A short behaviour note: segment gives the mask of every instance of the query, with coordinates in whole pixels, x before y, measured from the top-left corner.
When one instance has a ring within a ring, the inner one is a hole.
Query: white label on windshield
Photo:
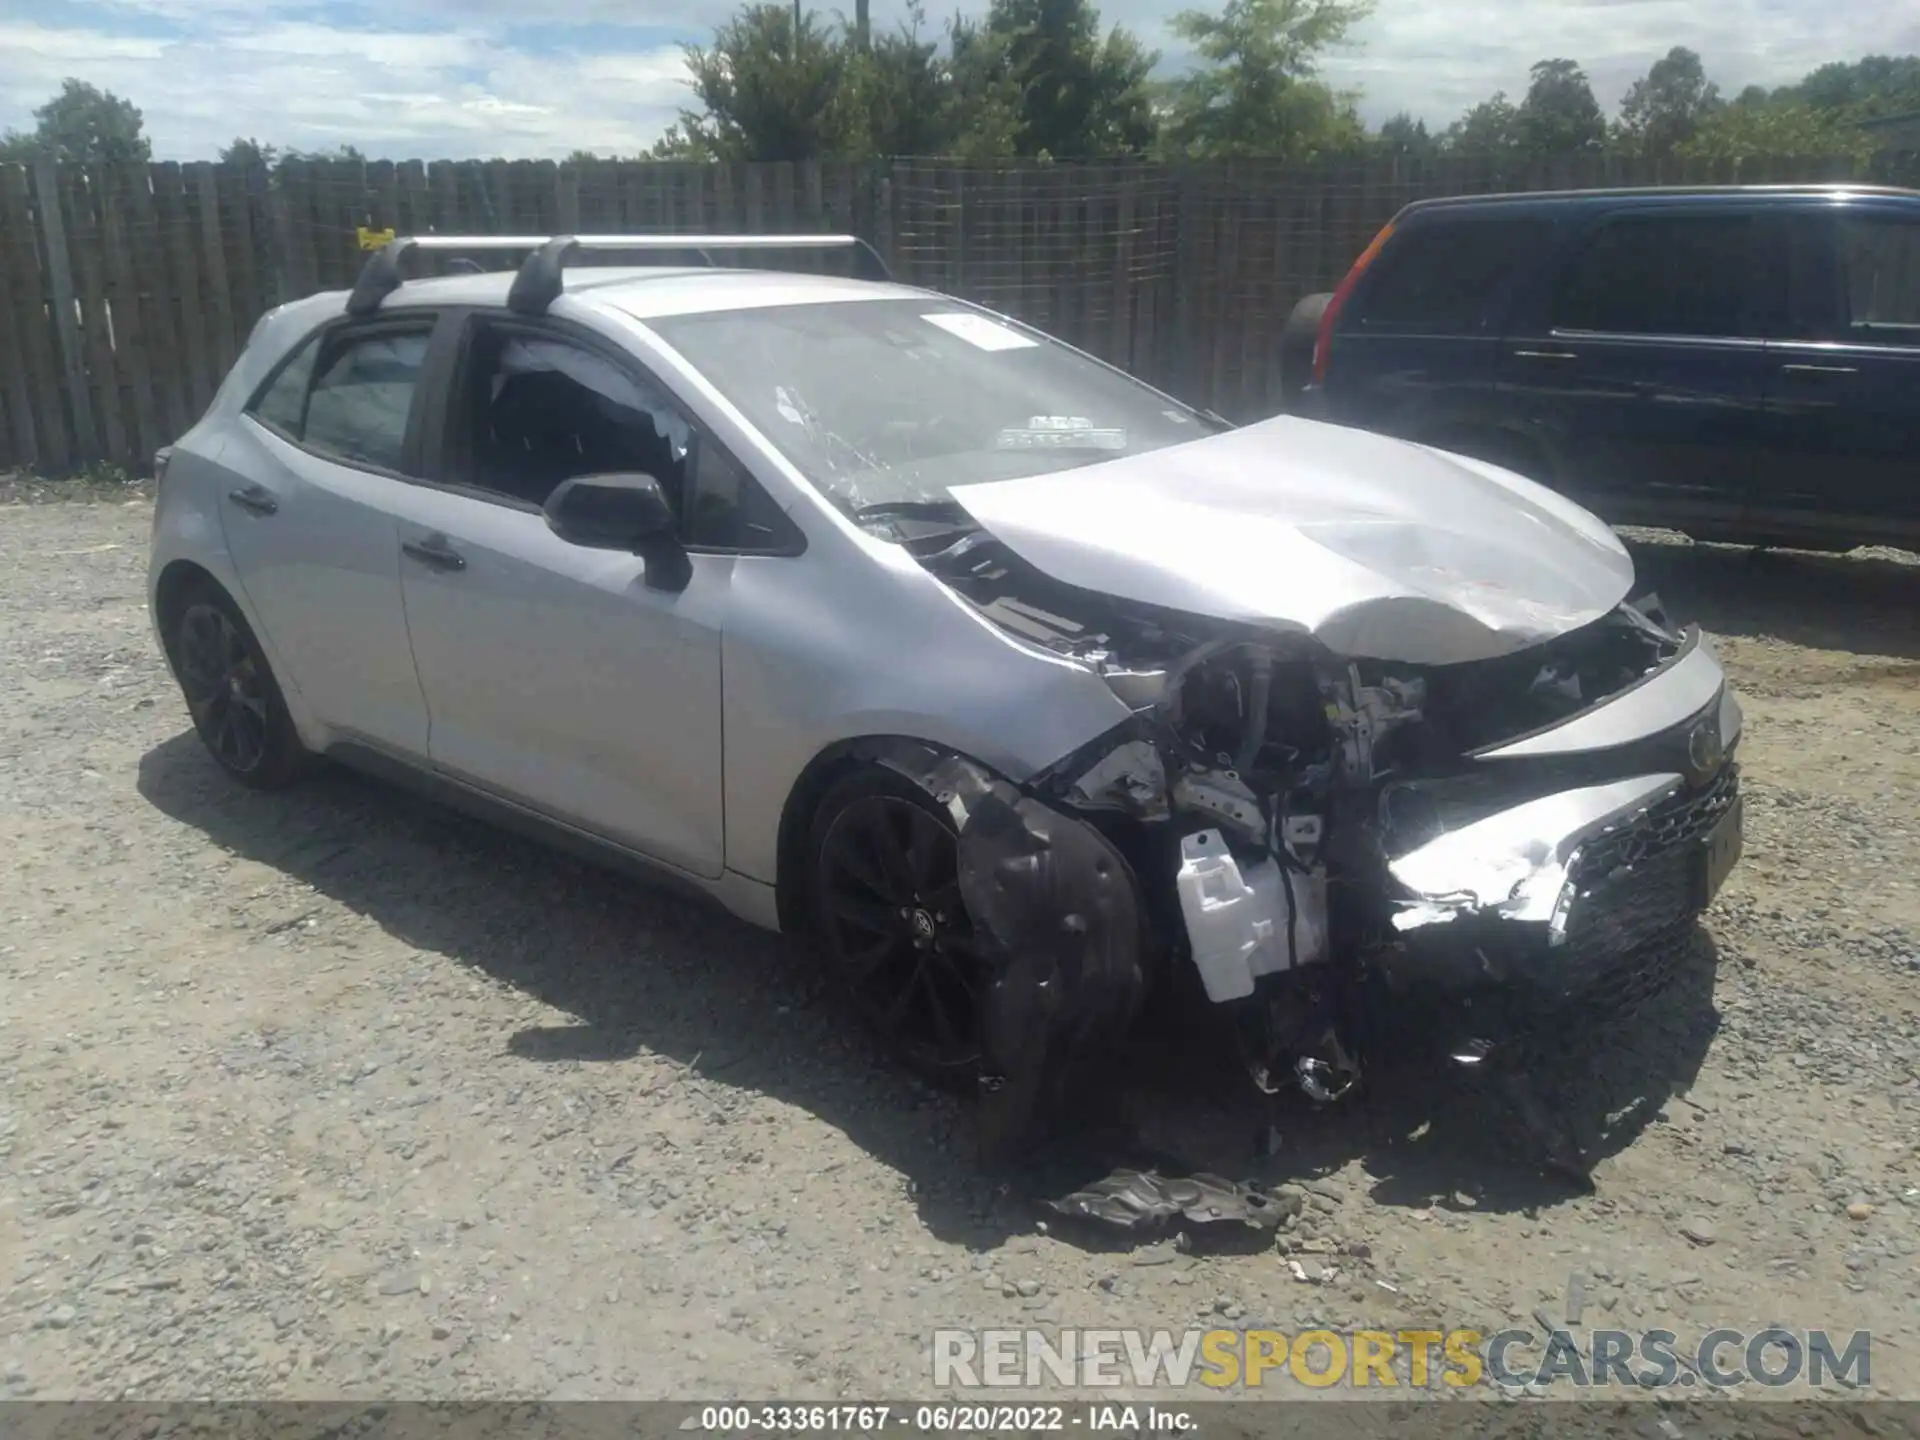
[[[1035,347],[1037,342],[984,316],[970,313],[936,313],[922,316],[924,320],[983,350],[994,351]]]

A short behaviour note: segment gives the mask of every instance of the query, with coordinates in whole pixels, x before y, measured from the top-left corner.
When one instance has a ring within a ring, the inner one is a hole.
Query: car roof
[[[570,300],[618,310],[639,320],[778,305],[928,297],[930,292],[899,284],[818,274],[714,267],[646,266],[575,266],[564,271],[563,292]],[[418,306],[504,307],[516,272],[502,271],[410,280],[386,297],[379,308],[383,312]]]
[[[1411,201],[1401,212],[1404,217],[1487,207],[1568,210],[1591,208],[1616,208],[1623,202],[1652,207],[1673,204],[1741,204],[1761,200],[1825,200],[1838,203],[1853,199],[1890,198],[1920,202],[1920,190],[1899,187],[1837,183],[1781,185],[1719,185],[1647,187],[1438,196]]]

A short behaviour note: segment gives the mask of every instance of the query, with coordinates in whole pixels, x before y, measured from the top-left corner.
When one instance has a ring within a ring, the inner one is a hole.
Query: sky
[[[688,102],[682,46],[705,40],[738,0],[378,0],[0,0],[0,129],[32,127],[31,111],[72,75],[113,91],[140,106],[157,159],[208,159],[238,134],[307,150],[351,142],[374,158],[560,157],[575,149],[631,154],[651,143]],[[1824,60],[1920,51],[1920,0],[1380,0],[1375,13],[1323,67],[1328,79],[1359,92],[1369,122],[1405,109],[1438,128],[1497,89],[1519,97],[1533,60],[1564,55],[1585,65],[1604,108],[1613,109],[1631,81],[1675,43],[1693,47],[1725,91],[1790,82]],[[1163,29],[1168,13],[1200,0],[1105,0],[1103,18],[1130,26],[1176,70],[1185,60]],[[900,23],[907,0],[872,0],[875,26]],[[928,13],[942,18],[952,5],[929,0]],[[985,0],[958,0],[963,10],[983,10]]]

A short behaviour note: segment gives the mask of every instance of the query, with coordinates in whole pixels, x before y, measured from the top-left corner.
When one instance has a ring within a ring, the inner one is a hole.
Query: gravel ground
[[[1500,1158],[1473,1112],[1414,1087],[1319,1115],[1283,1106],[1267,1157],[1250,1142],[1269,1122],[1216,1076],[1146,1088],[1135,1111],[1165,1144],[1201,1164],[1308,1186],[1303,1213],[1277,1249],[1070,1244],[972,1166],[965,1110],[880,1063],[779,941],[344,773],[266,797],[226,784],[199,749],[152,639],[142,599],[147,503],[94,498],[0,507],[0,826],[9,856],[0,973],[0,1397],[804,1397],[928,1395],[929,1332],[943,1325],[1475,1325],[1487,1331],[1566,1311],[1570,1272],[1584,1275],[1586,1323],[1671,1328],[1686,1339],[1719,1325],[1871,1328],[1874,1393],[1920,1397],[1916,1150],[1920,1145],[1920,572],[1903,556],[1768,556],[1670,543],[1640,547],[1644,580],[1712,633],[1747,702],[1748,856],[1709,919],[1697,963],[1653,1017],[1590,1062],[1595,1101],[1623,1082],[1638,1102],[1612,1113],[1594,1195],[1573,1197]]]

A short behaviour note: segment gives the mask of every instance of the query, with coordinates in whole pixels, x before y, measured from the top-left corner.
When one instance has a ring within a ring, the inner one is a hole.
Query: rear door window
[[[1864,343],[1920,345],[1920,220],[1901,216],[1864,214],[1845,216],[1841,223],[1841,245],[1851,338]]]
[[[1679,216],[1647,215],[1609,219],[1571,262],[1555,287],[1550,318],[1554,330],[1654,336],[1751,337],[1758,328],[1749,303],[1756,266],[1754,223],[1749,216]]]
[[[302,440],[307,447],[346,461],[400,471],[408,422],[432,331],[430,325],[414,329],[345,336],[327,347],[309,395]]]
[[[304,343],[248,404],[247,414],[300,446],[333,459],[404,474],[406,438],[435,321],[430,316],[416,320],[324,329]]]
[[[1358,324],[1367,329],[1441,332],[1478,330],[1494,295],[1511,279],[1549,252],[1555,224],[1549,218],[1489,216],[1441,220],[1409,229],[1382,255],[1358,300]]]
[[[249,408],[255,418],[277,430],[290,439],[298,440],[304,427],[306,403],[319,344],[318,337],[310,337],[282,368]]]

